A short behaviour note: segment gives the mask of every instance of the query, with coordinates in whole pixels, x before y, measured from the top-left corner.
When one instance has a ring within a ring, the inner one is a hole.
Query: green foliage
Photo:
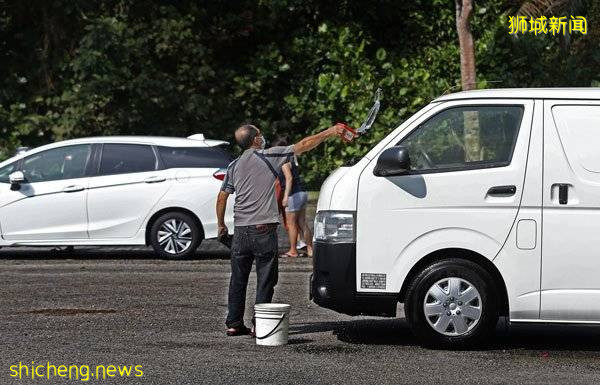
[[[175,2],[110,0],[92,2],[85,0],[41,2],[30,0],[10,1],[0,10],[0,160],[12,154],[18,145],[35,146],[56,140],[93,135],[133,134],[186,136],[200,131],[211,137],[232,140],[232,131],[243,121],[255,122],[271,139],[284,135],[291,142],[341,121],[358,126],[372,105],[375,88],[383,88],[382,110],[371,132],[349,145],[335,140],[300,158],[305,179],[313,189],[336,167],[360,156],[415,111],[446,90],[459,84],[460,68],[453,2],[424,0],[401,2],[390,0],[341,1],[303,0],[218,1],[206,2],[182,1]],[[508,36],[507,14],[513,10],[502,0],[477,1],[472,22],[480,87],[570,86],[597,85],[600,79],[596,70],[600,55],[597,44],[600,6],[590,0],[585,9],[590,30],[588,36],[573,38],[568,50],[552,36]]]

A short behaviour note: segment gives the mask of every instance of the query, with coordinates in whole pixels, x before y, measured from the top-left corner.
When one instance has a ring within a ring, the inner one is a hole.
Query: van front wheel
[[[405,303],[405,313],[413,331],[426,345],[445,348],[464,348],[473,347],[482,343],[492,334],[498,320],[496,288],[493,284],[493,279],[485,269],[470,261],[458,259],[448,259],[431,264],[415,277],[407,292]]]

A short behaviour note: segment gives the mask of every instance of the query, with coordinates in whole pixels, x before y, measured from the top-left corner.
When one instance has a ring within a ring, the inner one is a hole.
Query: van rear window
[[[585,173],[600,174],[600,105],[557,105],[552,108],[552,113],[557,126],[560,139],[571,165],[577,165],[582,168],[575,167],[575,171]]]
[[[233,158],[226,150],[218,147],[171,147],[159,146],[158,149],[159,154],[166,168],[223,168],[227,167]]]

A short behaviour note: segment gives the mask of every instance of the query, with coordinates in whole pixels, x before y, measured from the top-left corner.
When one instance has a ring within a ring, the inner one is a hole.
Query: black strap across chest
[[[279,175],[273,166],[267,159],[265,155],[256,151],[253,152],[253,153],[266,163],[264,164],[266,164],[269,168],[276,180],[279,176]]]

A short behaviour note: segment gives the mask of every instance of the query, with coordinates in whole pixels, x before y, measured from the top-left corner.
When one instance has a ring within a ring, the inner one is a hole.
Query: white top
[[[476,90],[459,92],[441,96],[434,100],[436,102],[465,99],[496,98],[510,99],[513,98],[539,99],[583,99],[587,100],[600,99],[600,88],[584,87],[580,88],[520,88],[490,89]]]

